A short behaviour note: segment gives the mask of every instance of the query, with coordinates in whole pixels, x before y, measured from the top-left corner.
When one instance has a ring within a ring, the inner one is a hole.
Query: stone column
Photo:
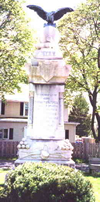
[[[29,104],[28,117],[28,122],[27,131],[27,135],[25,136],[30,137],[32,134],[33,122],[34,108],[34,87],[32,83],[29,83]]]
[[[59,123],[60,125],[64,125],[64,104],[63,93],[61,91],[59,94]]]
[[[63,84],[62,86],[56,85],[35,85],[34,100],[34,105],[33,124],[33,132],[31,136],[32,139],[47,139],[54,138],[60,139],[64,138],[64,121],[62,117],[63,117],[63,101],[61,102],[60,103],[60,108],[59,106],[59,96],[63,89],[64,89]],[[61,119],[61,123],[59,123],[59,119]],[[60,100],[61,101],[61,98]]]
[[[34,107],[34,90],[33,85],[31,82],[29,85],[29,105],[28,118],[28,126],[31,125],[33,126],[33,121]]]

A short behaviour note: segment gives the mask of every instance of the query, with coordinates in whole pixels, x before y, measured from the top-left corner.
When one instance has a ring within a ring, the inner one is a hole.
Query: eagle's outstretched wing
[[[42,19],[47,20],[46,12],[47,14],[47,12],[43,10],[40,6],[34,5],[28,5],[27,7],[37,12],[37,13]]]
[[[54,17],[54,21],[58,20],[59,19],[65,14],[68,12],[70,12],[75,11],[71,8],[67,7],[59,9],[56,11],[55,12]]]

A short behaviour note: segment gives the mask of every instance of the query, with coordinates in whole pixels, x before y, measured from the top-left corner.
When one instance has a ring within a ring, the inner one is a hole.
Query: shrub
[[[6,202],[95,202],[94,198],[91,183],[85,179],[80,171],[77,171],[71,168],[64,166],[47,163],[41,164],[43,163],[26,163],[24,164],[19,166],[14,170],[11,171],[8,176],[5,185],[4,192],[6,195]]]

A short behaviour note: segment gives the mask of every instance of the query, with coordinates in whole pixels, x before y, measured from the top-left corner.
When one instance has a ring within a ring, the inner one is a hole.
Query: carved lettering
[[[48,128],[49,127],[56,128],[59,122],[59,112],[58,114],[59,105],[58,107],[59,103],[58,94],[39,94],[36,96],[35,103],[35,109],[34,109],[36,113],[35,114],[35,121],[38,123],[39,122],[43,123],[44,127]]]
[[[55,56],[55,51],[42,51],[43,56]]]

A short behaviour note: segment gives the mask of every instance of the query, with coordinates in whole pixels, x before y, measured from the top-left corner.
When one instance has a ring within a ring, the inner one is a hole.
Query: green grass
[[[80,163],[88,163],[88,160],[76,158],[73,158],[73,160],[74,162],[79,164]]]
[[[10,171],[7,169],[0,169],[0,186],[3,186],[4,184],[6,174]]]
[[[86,175],[84,176],[91,182],[93,187],[94,193],[96,200],[96,202],[100,202],[100,175],[96,176]]]
[[[98,176],[94,176],[87,174],[89,175],[85,174],[84,175],[86,178],[87,179],[92,183],[95,197],[96,198],[96,202],[100,202],[100,175]],[[1,190],[4,184],[5,179],[5,175],[9,172],[8,168],[7,170],[4,169],[0,169],[0,188]]]

